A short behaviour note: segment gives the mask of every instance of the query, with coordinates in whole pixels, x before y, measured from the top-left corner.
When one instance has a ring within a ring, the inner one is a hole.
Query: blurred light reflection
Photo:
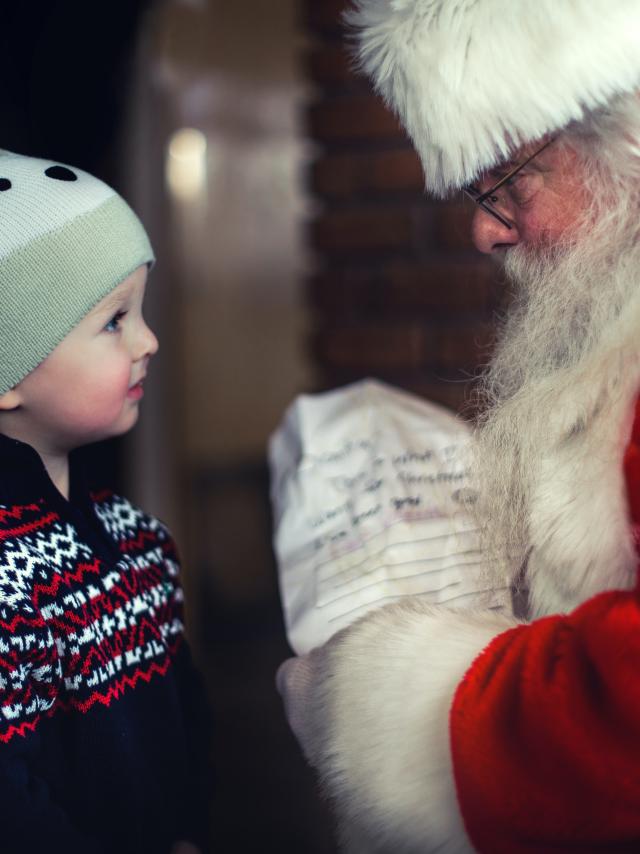
[[[192,128],[181,128],[173,133],[169,141],[165,166],[166,181],[172,193],[179,198],[187,200],[199,197],[206,188],[207,180],[207,143],[205,135],[199,130]]]

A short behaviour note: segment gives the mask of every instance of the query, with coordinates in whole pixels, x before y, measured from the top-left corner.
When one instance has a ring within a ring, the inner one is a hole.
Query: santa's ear
[[[20,406],[22,401],[20,393],[17,386],[0,395],[0,412],[14,410]]]

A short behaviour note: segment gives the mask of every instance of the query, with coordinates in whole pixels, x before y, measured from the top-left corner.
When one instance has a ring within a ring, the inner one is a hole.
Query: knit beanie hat
[[[36,368],[95,305],[142,264],[152,265],[155,259],[148,237],[140,221],[124,200],[110,187],[84,171],[52,161],[25,156],[0,149],[0,394],[5,393]]]
[[[360,63],[388,104],[395,110],[411,137],[423,163],[427,189],[440,196],[467,184],[521,145],[558,130],[640,87],[640,3],[633,0],[535,0],[351,0],[350,23]]]

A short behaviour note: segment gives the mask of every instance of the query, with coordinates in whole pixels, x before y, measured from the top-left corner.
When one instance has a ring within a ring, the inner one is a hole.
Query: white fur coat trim
[[[307,708],[315,722],[307,754],[320,773],[339,815],[343,847],[351,854],[422,854],[436,850],[441,854],[459,854],[473,850],[464,829],[457,802],[450,751],[449,714],[455,690],[471,663],[495,636],[518,623],[512,619],[491,613],[454,612],[411,598],[374,612],[318,651],[320,671]]]
[[[428,189],[438,194],[468,184],[483,170],[490,167],[521,143],[538,139],[584,117],[585,112],[605,105],[617,95],[635,90],[640,85],[640,4],[635,0],[538,0],[534,3],[521,0],[353,0],[355,7],[347,16],[356,38],[360,63],[407,129],[422,159]]]

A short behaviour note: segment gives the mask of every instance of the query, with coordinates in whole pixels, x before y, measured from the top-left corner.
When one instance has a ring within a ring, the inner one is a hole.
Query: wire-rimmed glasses
[[[552,137],[526,159],[521,163],[518,164],[496,183],[484,192],[474,185],[463,188],[464,194],[485,211],[496,219],[510,231],[513,227],[513,222],[509,221],[495,206],[500,201],[500,197],[496,195],[497,191],[508,182],[554,141]]]

